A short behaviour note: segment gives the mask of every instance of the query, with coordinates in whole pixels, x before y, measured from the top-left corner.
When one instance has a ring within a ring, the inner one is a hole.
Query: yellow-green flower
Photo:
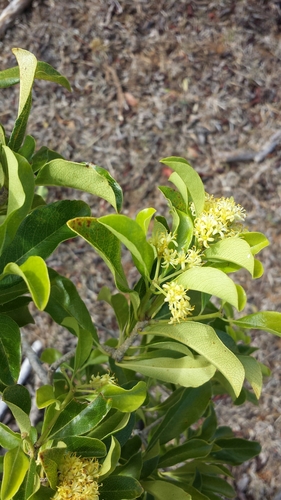
[[[191,311],[195,308],[190,303],[190,298],[186,294],[186,290],[183,286],[173,281],[172,282],[164,284],[162,288],[165,295],[164,301],[167,302],[172,315],[169,324],[171,324],[185,320],[187,316],[191,314]]]
[[[92,387],[97,390],[99,390],[103,387],[110,384],[111,385],[116,385],[116,381],[114,376],[109,374],[110,373],[106,373],[106,374],[94,376],[93,374],[90,381]]]
[[[172,242],[174,246],[178,246],[178,245],[176,241],[176,235],[173,233],[164,232],[160,232],[153,236],[150,241],[152,245],[156,248],[157,255],[160,257],[163,256],[164,253]]]
[[[98,500],[99,496],[98,488],[99,486],[97,481],[99,476],[99,464],[97,460],[88,458],[78,457],[74,454],[66,452],[63,457],[59,467],[59,476],[57,490],[51,500]]]
[[[245,219],[246,215],[244,208],[234,202],[234,198],[215,198],[207,194],[203,211],[199,217],[195,218],[194,225],[194,234],[198,243],[201,247],[208,248],[210,244],[215,242],[225,237],[237,236],[243,229],[242,223]],[[193,214],[193,207],[191,203],[191,210]]]

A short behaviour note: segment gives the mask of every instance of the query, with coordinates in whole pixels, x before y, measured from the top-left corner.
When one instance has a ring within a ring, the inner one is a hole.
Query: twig
[[[259,163],[263,161],[265,157],[269,154],[276,148],[280,141],[281,137],[281,132],[280,130],[276,132],[276,133],[272,135],[270,139],[264,146],[260,152],[255,155],[254,160],[255,162]]]
[[[36,373],[43,384],[48,384],[48,378],[46,370],[42,367],[42,364],[40,360],[37,355],[31,347],[27,340],[25,335],[23,331],[21,333],[21,338],[23,350],[25,354],[28,359],[31,366],[34,372]]]
[[[74,348],[68,352],[56,361],[51,365],[50,364],[48,375],[48,383],[51,384],[53,379],[53,376],[57,369],[65,362],[69,360],[75,355],[76,349],[77,348]]]
[[[15,20],[22,11],[30,4],[32,0],[12,0],[9,4],[2,12],[0,16],[0,38],[4,35],[6,30]]]
[[[113,348],[109,346],[105,345],[102,346],[103,350],[107,353],[115,360],[118,362],[121,362],[125,354],[128,349],[134,342],[137,338],[145,323],[144,322],[140,324],[138,324],[135,328],[120,347],[116,348]]]
[[[105,64],[105,69],[107,74],[111,74],[113,82],[116,88],[117,93],[118,111],[118,117],[119,121],[123,122],[124,119],[123,114],[123,109],[128,110],[129,108],[126,101],[122,88],[120,81],[114,68],[110,66],[106,65]]]

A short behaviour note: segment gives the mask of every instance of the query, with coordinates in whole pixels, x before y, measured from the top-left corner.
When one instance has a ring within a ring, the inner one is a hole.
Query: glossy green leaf
[[[193,500],[189,493],[185,492],[183,489],[176,485],[170,483],[166,481],[156,480],[152,481],[146,481],[142,482],[142,487],[143,485],[144,490],[151,494],[155,500],[162,500],[165,498],[171,498],[174,500]]]
[[[0,227],[0,254],[11,243],[15,235],[20,224],[29,212],[32,204],[34,191],[34,177],[30,166],[26,160],[22,157],[17,156],[17,158],[8,146],[2,146],[3,157],[2,160],[6,165],[6,169],[9,179],[9,193],[7,211],[7,216],[4,222]]]
[[[100,469],[99,473],[99,477],[101,481],[102,481],[114,471],[119,461],[119,460],[121,453],[121,447],[119,441],[113,436],[111,436],[111,444],[106,457]]]
[[[129,500],[139,498],[143,491],[143,489],[140,484],[135,478],[128,476],[122,476],[112,475],[102,481],[99,490],[101,500]]]
[[[128,321],[129,317],[129,307],[127,299],[123,294],[118,293],[111,296],[111,304],[114,310],[116,318],[118,323],[119,329],[122,332],[126,325]]]
[[[199,215],[203,211],[205,200],[205,191],[204,186],[199,175],[189,164],[185,159],[178,157],[169,157],[161,160],[161,162],[168,166],[176,172],[184,182],[194,204],[197,215]]]
[[[39,490],[40,486],[40,479],[38,474],[36,470],[37,466],[36,462],[33,457],[32,459],[31,457],[28,470],[23,483],[24,489],[24,499],[27,500],[37,491]]]
[[[51,404],[56,401],[54,391],[52,386],[47,384],[40,387],[36,390],[36,404],[39,409],[45,408]]]
[[[173,466],[190,459],[201,458],[208,456],[214,445],[209,443],[203,440],[194,438],[181,445],[168,450],[165,454],[160,457],[159,463],[159,467],[164,468]]]
[[[0,446],[3,448],[8,449],[12,449],[16,447],[21,445],[22,442],[21,435],[17,432],[12,431],[9,427],[4,424],[0,422]]]
[[[217,451],[213,451],[211,455],[215,461],[225,463],[232,465],[239,465],[248,460],[259,454],[261,450],[261,447],[259,443],[255,441],[251,441],[244,439],[234,438],[224,439],[217,439],[216,443],[221,449]]]
[[[230,484],[225,480],[219,477],[215,477],[211,475],[207,474],[209,475],[201,475],[203,485],[202,486],[202,492],[209,496],[212,492],[216,495],[224,495],[224,497],[230,498],[234,498],[236,495],[234,490]],[[220,496],[216,497],[220,499]]]
[[[140,333],[142,334],[157,335],[168,338],[172,338],[186,345],[203,356],[220,371],[224,375],[231,385],[237,397],[240,393],[243,383],[245,375],[243,366],[237,358],[221,341],[212,327],[205,324],[188,321],[184,323],[171,325],[167,324],[153,324]]]
[[[64,87],[71,92],[71,88],[69,83],[67,79],[63,76],[50,65],[48,63],[40,61],[37,61],[37,64],[35,74],[35,79],[45,80],[53,82],[58,84]]]
[[[67,447],[67,451],[74,452],[79,456],[88,457],[93,457],[100,458],[106,456],[106,447],[104,443],[98,439],[86,436],[71,436],[67,437],[64,437],[63,440]]]
[[[16,493],[20,487],[24,479],[26,473],[29,467],[29,460],[27,456],[22,450],[21,445],[7,452],[4,457],[4,471],[3,478],[1,486],[1,500],[11,500]]]
[[[251,249],[249,245],[244,239],[235,237],[231,238],[227,238],[223,239],[212,245],[204,251],[204,255],[207,260],[212,262],[223,261],[234,263],[240,267],[244,268],[249,271],[252,276],[254,271],[254,258],[251,252]]]
[[[130,389],[125,389],[116,385],[107,384],[101,389],[101,393],[107,398],[110,398],[112,407],[122,412],[132,412],[136,410],[141,406],[144,401],[146,397],[146,383],[140,380],[135,386]]]
[[[203,384],[212,378],[216,370],[215,366],[209,363],[204,357],[200,356],[195,359],[189,356],[177,357],[161,356],[162,352],[160,350],[157,354],[153,352],[145,358],[141,357],[136,357],[131,361],[126,361],[126,357],[121,363],[116,363],[117,365],[127,369],[133,370],[149,377],[171,383],[175,384],[179,384],[185,387],[197,387]]]
[[[186,252],[189,248],[193,237],[193,228],[194,228],[192,219],[189,215],[179,210],[175,210],[178,218],[178,223],[176,227],[173,227],[173,231],[177,234],[177,241],[178,245],[177,250],[184,249]]]
[[[21,342],[20,331],[17,323],[8,316],[0,314],[0,357],[1,361],[0,372],[0,382],[5,385],[10,385],[15,383],[19,375],[21,363]]]
[[[59,416],[51,432],[50,438],[62,438],[70,436],[78,436],[91,431],[103,419],[110,409],[110,402],[106,401],[102,395],[99,395],[95,400],[90,403],[85,404],[79,403],[73,400],[66,406],[64,410]]]
[[[28,308],[28,304],[33,300],[29,297],[23,296],[25,297],[19,297],[16,299],[8,302],[3,305],[0,305],[0,315],[4,314],[8,316],[17,323],[18,326],[21,327],[26,325],[30,323],[34,323],[34,320]]]
[[[5,88],[13,85],[19,83],[19,68],[17,67],[13,67],[7,69],[0,72],[0,88]]]
[[[145,209],[144,209],[139,212],[138,213],[135,220],[137,220],[136,221],[142,229],[145,234],[147,234],[149,227],[150,222],[152,217],[156,211],[154,208],[147,208]]]
[[[87,360],[91,352],[93,345],[93,337],[90,331],[78,328],[78,342],[76,347],[74,365],[74,371],[76,372]],[[63,325],[66,325],[65,321]]]
[[[118,238],[108,229],[104,226],[96,218],[84,217],[82,218],[77,218],[69,221],[68,226],[74,231],[87,241],[90,245],[94,247],[96,251],[101,257],[107,265],[112,273],[117,287],[120,290],[124,292],[131,292],[121,263],[121,244]]]
[[[151,450],[158,441],[163,445],[173,439],[177,438],[201,417],[204,413],[210,401],[211,395],[211,386],[209,382],[200,387],[190,389],[184,389],[179,400],[167,410],[162,421],[158,426],[152,436],[148,446],[147,451]]]
[[[256,278],[260,278],[263,275],[264,271],[263,265],[262,264],[259,260],[255,259],[254,262],[254,269],[253,278],[258,279]]]
[[[218,297],[224,301],[229,303],[239,310],[239,304],[237,290],[233,281],[223,272],[218,269],[207,267],[194,267],[182,273],[175,281],[188,289],[200,291]]]
[[[36,306],[40,310],[44,309],[49,299],[50,291],[50,282],[47,267],[43,259],[37,256],[31,256],[20,266],[14,263],[10,263],[5,266],[3,273],[0,279],[5,276],[11,274],[21,277],[25,282]]]
[[[31,425],[29,417],[29,413],[31,408],[31,398],[28,390],[23,386],[18,384],[7,387],[4,391],[2,399],[7,405],[10,409],[15,418],[18,425],[22,433],[30,434],[31,430]]]
[[[87,192],[105,199],[109,203],[118,211],[120,202],[119,198],[117,199],[115,191],[112,187],[112,182],[108,180],[105,176],[100,173],[94,168],[88,164],[71,162],[63,159],[54,159],[41,168],[36,178],[36,185],[59,186],[74,188]]]
[[[268,240],[264,234],[259,232],[251,232],[253,231],[249,232],[241,233],[240,235],[250,246],[252,254],[254,255],[261,251],[261,250],[269,245],[269,241]]]
[[[257,360],[255,358],[248,356],[241,356],[240,354],[239,359],[244,367],[245,372],[245,376],[248,381],[252,387],[257,399],[260,397],[262,388],[262,382],[263,380],[261,367]]]
[[[35,150],[36,144],[35,140],[32,136],[28,135],[24,138],[24,140],[23,144],[21,147],[18,152],[18,154],[22,156],[30,163]]]
[[[109,436],[116,433],[121,430],[125,428],[130,418],[130,413],[124,413],[115,410],[111,410],[108,414],[106,418],[92,431],[91,431],[89,435],[98,439],[104,439]]]
[[[154,259],[154,252],[150,244],[147,242],[145,234],[137,222],[124,215],[110,215],[99,218],[99,222],[109,229],[128,249],[131,253],[136,266],[142,276],[149,277]]]
[[[20,90],[19,105],[18,116],[21,114],[28,99],[32,88],[36,69],[37,65],[37,60],[35,56],[30,52],[26,50],[19,48],[15,48],[11,50],[16,57],[19,68],[20,78]]]
[[[185,212],[187,207],[185,202],[183,198],[179,192],[169,187],[165,186],[159,186],[159,189],[163,194],[168,201],[170,206],[175,208],[181,211]]]
[[[65,448],[58,448],[52,447],[54,448],[48,448],[40,452],[39,453],[39,458],[42,465],[44,469],[44,471],[52,489],[56,489],[57,484],[58,480],[58,467],[61,460],[65,452]]]
[[[11,262],[15,262],[19,265],[23,263],[30,255],[36,255],[46,259],[55,249],[61,242],[74,237],[75,233],[65,224],[69,219],[78,216],[89,215],[90,209],[88,205],[82,201],[78,200],[64,200],[44,206],[40,206],[33,210],[24,220],[18,229],[16,236],[7,249],[0,258],[0,271],[2,271],[7,263]]]
[[[98,340],[97,333],[88,310],[80,297],[76,288],[70,280],[60,275],[54,270],[49,268],[49,274],[51,285],[51,291],[49,301],[45,309],[56,322],[61,325],[64,323],[65,318],[71,317],[75,318],[80,328],[91,332],[94,341],[98,344]],[[75,330],[71,332],[75,335]]]
[[[131,456],[129,459],[125,464],[120,466],[115,469],[114,474],[133,477],[138,480],[139,480],[142,467],[142,454],[140,450],[139,452]]]
[[[281,313],[273,311],[259,311],[261,312],[251,314],[243,317],[237,320],[232,320],[232,323],[236,324],[242,328],[251,329],[263,330],[281,337]]]

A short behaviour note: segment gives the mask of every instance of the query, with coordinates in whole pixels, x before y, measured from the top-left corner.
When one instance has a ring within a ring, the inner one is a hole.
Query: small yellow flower
[[[98,490],[99,486],[97,481],[99,476],[99,464],[97,460],[88,458],[78,457],[74,454],[67,452],[64,455],[59,468],[59,479],[56,493],[52,498],[52,500],[98,500],[99,496]]]
[[[176,322],[180,322],[181,320],[185,320],[188,315],[190,315],[195,306],[190,306],[190,298],[186,294],[186,290],[183,286],[172,281],[172,282],[164,284],[162,288],[165,295],[164,301],[168,302],[170,311],[172,315],[169,324],[172,324]]]
[[[176,240],[176,235],[173,233],[164,232],[160,232],[153,236],[150,241],[152,245],[156,248],[157,254],[160,258],[168,248],[172,242],[174,246],[178,246]]]
[[[230,237],[238,235],[243,229],[241,222],[245,221],[246,213],[244,208],[234,202],[234,198],[215,198],[206,193],[204,209],[199,217],[195,218],[194,225],[194,234],[199,245],[208,248],[210,244],[215,242],[225,237]]]
[[[92,375],[90,382],[93,388],[97,390],[99,390],[106,385],[110,385],[108,384],[115,385],[116,383],[116,381],[114,376],[107,373],[108,374],[98,375],[96,376]]]

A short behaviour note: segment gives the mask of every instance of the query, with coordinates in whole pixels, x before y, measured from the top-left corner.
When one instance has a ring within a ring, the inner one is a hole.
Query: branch
[[[34,372],[36,373],[43,384],[48,384],[48,379],[46,371],[42,366],[42,364],[40,360],[37,355],[31,347],[23,331],[21,333],[21,339],[23,350],[25,354],[28,359],[31,366]]]
[[[48,383],[51,384],[52,384],[53,378],[53,376],[57,369],[65,362],[69,360],[75,355],[76,349],[77,348],[74,348],[68,352],[52,364],[49,368],[48,379]]]
[[[4,35],[6,30],[10,26],[26,7],[30,4],[32,0],[12,0],[9,4],[2,12],[0,16],[0,39]]]

